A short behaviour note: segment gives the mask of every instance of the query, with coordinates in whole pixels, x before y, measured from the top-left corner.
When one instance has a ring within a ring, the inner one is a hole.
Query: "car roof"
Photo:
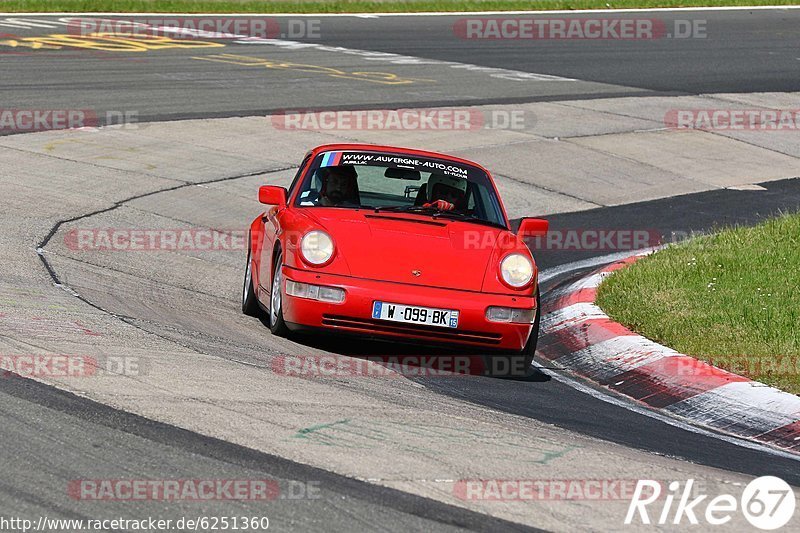
[[[359,143],[332,143],[318,146],[309,152],[314,154],[327,151],[374,151],[398,154],[413,155],[443,159],[473,166],[482,170],[491,178],[491,173],[481,165],[473,161],[437,152],[394,146]]]

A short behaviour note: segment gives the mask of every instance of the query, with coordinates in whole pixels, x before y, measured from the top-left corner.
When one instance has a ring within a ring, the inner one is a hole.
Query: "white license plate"
[[[457,328],[459,315],[459,311],[443,309],[437,309],[376,301],[373,304],[372,318],[390,321],[429,325],[450,328]]]

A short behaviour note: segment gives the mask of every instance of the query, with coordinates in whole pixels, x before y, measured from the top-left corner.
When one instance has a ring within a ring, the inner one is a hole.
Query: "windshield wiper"
[[[406,205],[398,205],[394,206],[385,206],[375,207],[374,210],[375,213],[386,212],[417,212],[434,211],[434,208],[426,208],[422,206]]]
[[[478,217],[474,215],[450,211],[438,211],[430,216],[435,219],[440,218],[446,218],[454,220],[462,220],[495,227],[507,229],[504,225]]]
[[[508,229],[505,225],[483,219],[474,215],[450,211],[440,211],[433,207],[415,206],[385,206],[385,207],[375,207],[375,213],[384,212],[405,212],[418,214],[429,215],[434,219],[440,218],[444,218],[452,220],[461,220],[504,229]]]

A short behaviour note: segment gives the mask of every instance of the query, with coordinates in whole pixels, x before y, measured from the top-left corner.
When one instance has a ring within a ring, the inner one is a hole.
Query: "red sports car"
[[[271,331],[280,336],[296,330],[318,330],[430,344],[439,343],[485,349],[497,355],[524,357],[526,368],[530,365],[538,336],[539,313],[538,272],[531,253],[520,235],[545,235],[548,221],[530,218],[522,219],[517,235],[511,231],[507,215],[489,172],[473,162],[437,153],[402,148],[357,144],[337,144],[317,147],[306,155],[288,191],[282,187],[266,185],[259,189],[259,202],[272,206],[251,224],[242,302],[243,312],[253,316],[266,311]]]

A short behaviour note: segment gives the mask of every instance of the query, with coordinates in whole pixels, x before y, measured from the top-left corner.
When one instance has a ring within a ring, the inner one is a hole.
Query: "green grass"
[[[536,10],[552,10],[663,7],[775,5],[794,5],[794,0],[569,0],[343,0],[132,0],[0,0],[0,11],[7,12],[174,12],[197,13],[335,13],[380,12],[471,11]]]
[[[602,283],[598,292],[598,304],[614,319],[642,335],[683,353],[796,394],[800,394],[800,214],[780,216],[755,227],[727,229],[713,235],[701,237],[660,251],[613,274]]]

